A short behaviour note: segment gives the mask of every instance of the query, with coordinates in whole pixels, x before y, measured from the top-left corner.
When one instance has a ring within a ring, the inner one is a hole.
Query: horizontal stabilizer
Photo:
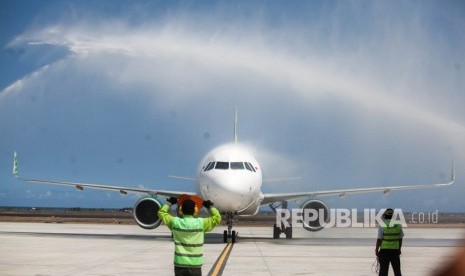
[[[263,179],[262,183],[268,183],[285,182],[292,181],[302,179],[302,177],[298,176],[300,177],[295,177],[281,178],[277,178]]]
[[[170,178],[179,179],[192,181],[196,181],[196,178],[194,177],[185,176],[181,176],[169,175]]]

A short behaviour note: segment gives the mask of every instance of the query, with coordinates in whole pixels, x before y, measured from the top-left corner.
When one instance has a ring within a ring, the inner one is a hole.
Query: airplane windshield
[[[230,165],[231,169],[235,170],[239,170],[239,169],[243,170],[244,169],[244,165],[243,162],[231,162]]]
[[[250,162],[227,162],[220,161],[216,162],[209,162],[204,168],[205,172],[209,171],[213,169],[228,170],[228,169],[235,170],[247,170],[252,172],[256,172],[255,168],[253,166]]]
[[[216,169],[225,169],[223,170],[229,169],[229,162],[216,162],[215,170]]]

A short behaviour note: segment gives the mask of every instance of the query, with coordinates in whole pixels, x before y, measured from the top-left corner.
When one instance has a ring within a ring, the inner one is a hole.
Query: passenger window
[[[222,169],[224,170],[229,169],[229,162],[216,162],[215,170],[216,169]]]
[[[243,162],[231,162],[230,167],[231,165],[231,169],[236,170],[240,170],[238,169],[242,170],[244,169],[244,165]]]

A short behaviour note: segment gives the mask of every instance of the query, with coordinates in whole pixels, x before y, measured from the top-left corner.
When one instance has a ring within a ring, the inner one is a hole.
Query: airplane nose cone
[[[224,211],[232,211],[230,212],[238,211],[246,207],[249,203],[250,191],[251,189],[249,183],[243,181],[239,181],[232,179],[224,179],[221,181],[216,181],[209,186],[209,191],[208,196],[211,201],[220,209]]]
[[[225,192],[236,195],[242,195],[246,194],[249,190],[250,185],[246,182],[245,181],[229,179],[226,179],[222,181],[215,184],[219,185],[218,186],[225,190]]]

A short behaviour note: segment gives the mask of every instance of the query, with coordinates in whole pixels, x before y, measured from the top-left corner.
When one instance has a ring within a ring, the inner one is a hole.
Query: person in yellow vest
[[[175,248],[174,257],[174,269],[175,275],[202,275],[201,268],[203,261],[203,255],[204,233],[210,231],[221,223],[221,217],[219,212],[216,208],[212,207],[213,203],[209,200],[205,201],[196,196],[188,197],[184,197],[182,201],[174,197],[167,198],[167,203],[159,210],[158,215],[165,225],[172,231]],[[208,209],[211,216],[207,218],[201,218],[195,217],[202,206]],[[178,211],[181,216],[177,217],[173,217],[168,213],[171,205],[178,204],[179,209]],[[183,194],[179,199],[184,196]]]
[[[389,264],[391,264],[394,272],[394,276],[401,276],[401,270],[400,257],[401,253],[402,241],[404,234],[403,235],[402,225],[398,223],[390,223],[394,212],[394,210],[390,208],[383,213],[384,223],[378,227],[378,236],[376,244],[375,253],[378,258],[380,266],[379,275],[382,276],[388,276]]]

